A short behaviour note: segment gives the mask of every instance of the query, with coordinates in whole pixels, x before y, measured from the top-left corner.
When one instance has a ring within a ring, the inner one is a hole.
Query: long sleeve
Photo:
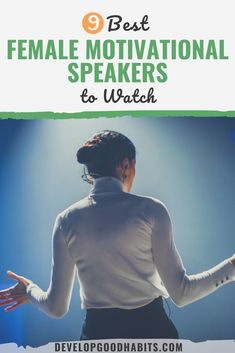
[[[235,280],[235,267],[231,261],[232,258],[228,258],[214,267],[200,273],[192,275],[188,275],[182,261],[175,244],[172,234],[172,229],[171,222],[167,209],[159,202],[155,201],[154,209],[155,217],[153,217],[152,245],[154,262],[158,271],[162,281],[172,299],[177,306],[181,307],[196,301],[208,295],[227,283]]]
[[[49,286],[47,291],[45,292],[33,282],[27,286],[27,294],[29,301],[37,306],[41,310],[52,317],[58,318],[64,316],[67,312],[69,308],[71,297],[75,274],[75,264],[69,252],[65,239],[63,230],[61,224],[61,217],[57,216],[53,230],[52,239],[52,254],[51,277]]]

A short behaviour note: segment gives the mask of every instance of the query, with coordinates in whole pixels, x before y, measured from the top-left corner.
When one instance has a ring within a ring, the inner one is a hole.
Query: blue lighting
[[[76,162],[76,151],[94,132],[104,129],[116,130],[125,134],[135,143],[137,150],[137,172],[133,192],[159,198],[166,204],[171,214],[176,244],[189,274],[206,270],[234,253],[235,245],[234,229],[235,225],[234,211],[235,207],[235,165],[234,161],[235,151],[235,125],[233,120],[228,118],[145,118],[139,119],[125,117],[113,119],[102,118],[95,119],[52,121],[24,121],[4,120],[0,121],[0,207],[1,243],[0,252],[1,263],[0,274],[2,288],[14,283],[7,278],[6,271],[11,270],[33,280],[45,290],[48,285],[50,276],[51,254],[51,232],[56,215],[61,211],[87,194],[90,186],[81,180],[82,168]],[[54,341],[78,340],[85,311],[80,309],[79,288],[76,281],[69,313],[61,320],[51,319],[31,305],[25,305],[10,313],[0,311],[1,343],[13,341],[19,344],[38,346]],[[230,284],[200,301],[183,308],[177,308],[168,299],[171,309],[171,316],[180,333],[180,337],[196,341],[214,339],[234,339],[234,285]]]
[[[234,142],[235,141],[235,130],[231,132],[231,138]]]

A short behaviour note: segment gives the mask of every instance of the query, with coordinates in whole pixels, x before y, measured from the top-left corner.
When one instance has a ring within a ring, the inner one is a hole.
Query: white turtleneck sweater
[[[56,220],[53,232],[53,253],[50,284],[46,293],[32,281],[27,287],[27,299],[49,315],[55,317],[61,317],[68,311],[74,280],[76,272],[80,285],[81,308],[116,308],[131,309],[146,305],[159,296],[166,297],[170,296],[177,306],[183,306],[193,302],[213,292],[222,286],[235,280],[235,267],[229,258],[204,272],[192,276],[187,274],[173,239],[170,219],[166,207],[159,201],[153,198],[134,195],[123,191],[122,184],[117,178],[109,177],[103,177],[95,180],[89,195],[59,214]]]

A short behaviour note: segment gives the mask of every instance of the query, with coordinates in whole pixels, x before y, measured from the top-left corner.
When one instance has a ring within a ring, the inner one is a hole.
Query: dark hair
[[[115,176],[115,167],[118,166],[126,157],[130,161],[136,158],[136,150],[134,144],[124,135],[118,132],[109,130],[104,130],[95,134],[77,151],[77,159],[78,163],[83,164],[87,167],[87,171],[88,175],[85,173],[85,177],[89,176],[93,179],[104,176]],[[87,178],[84,179],[87,181],[92,181]]]

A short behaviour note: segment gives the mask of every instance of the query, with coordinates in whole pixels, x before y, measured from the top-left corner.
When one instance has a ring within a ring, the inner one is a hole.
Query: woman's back
[[[13,303],[9,310],[29,300],[50,316],[59,317],[65,315],[69,308],[76,269],[80,283],[81,306],[87,309],[81,339],[116,338],[177,338],[179,334],[165,313],[161,298],[170,296],[177,306],[184,306],[208,295],[227,283],[235,280],[235,255],[225,260],[206,271],[193,275],[188,275],[176,247],[172,233],[172,226],[169,214],[165,206],[159,201],[153,198],[134,195],[130,193],[135,176],[136,155],[135,146],[126,136],[114,131],[105,130],[94,135],[77,151],[77,161],[85,166],[83,178],[94,185],[87,197],[66,209],[57,217],[53,231],[53,251],[50,283],[46,293],[32,281],[11,272],[10,277],[20,281],[16,287],[2,292],[0,296],[6,304]],[[18,304],[13,304],[16,297]]]
[[[143,306],[159,296],[167,296],[167,292],[161,284],[160,278],[153,260],[152,243],[153,210],[151,205],[158,202],[148,198],[123,192],[121,183],[117,178],[105,177],[96,180],[89,196],[73,205],[63,212],[61,222],[67,244],[72,257],[76,263],[80,283],[82,307],[87,308],[104,308],[119,307],[128,309]]]

